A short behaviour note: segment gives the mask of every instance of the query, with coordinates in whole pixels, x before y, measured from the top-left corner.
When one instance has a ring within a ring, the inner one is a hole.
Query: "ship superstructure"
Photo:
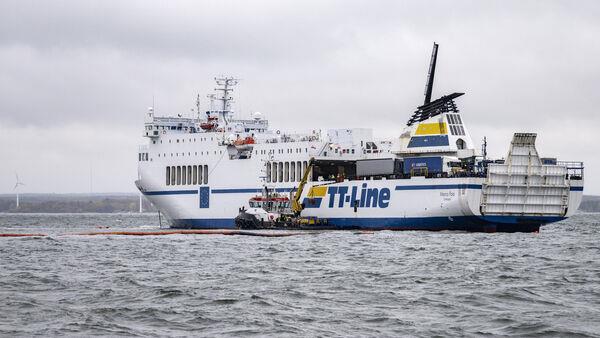
[[[493,231],[536,231],[540,225],[564,219],[577,210],[583,190],[583,164],[576,162],[562,163],[550,158],[540,158],[535,148],[535,134],[519,133],[514,135],[507,157],[501,160],[491,160],[479,154],[455,102],[464,93],[454,93],[431,101],[438,45],[434,44],[424,103],[416,109],[397,138],[389,140],[376,140],[371,129],[361,128],[328,130],[323,133],[319,128],[303,133],[290,133],[270,129],[268,121],[258,112],[249,119],[236,119],[231,106],[233,90],[238,81],[229,77],[216,78],[217,86],[216,94],[210,95],[210,109],[201,117],[198,98],[196,118],[172,117],[157,117],[152,109],[148,112],[144,133],[150,142],[140,148],[138,189],[162,212],[167,215],[174,227],[197,228],[232,228],[240,207],[246,206],[251,197],[267,189],[281,193],[294,192],[307,168],[310,159],[314,157],[303,199],[303,216],[323,218],[333,228],[405,229]]]

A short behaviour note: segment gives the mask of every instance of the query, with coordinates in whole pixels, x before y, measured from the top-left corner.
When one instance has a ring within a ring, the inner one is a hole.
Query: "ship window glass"
[[[198,184],[202,184],[203,182],[203,167],[204,166],[200,165],[198,167]]]
[[[462,121],[460,115],[455,115],[455,116],[457,120],[457,124],[462,124]]]
[[[284,169],[285,170],[284,179],[285,182],[289,182],[290,177],[289,173],[290,165],[289,167],[289,162],[285,162]]]
[[[138,155],[138,161],[142,161],[141,154],[140,152]]]
[[[277,182],[277,164],[278,163],[274,162],[272,164],[272,182]]]
[[[465,135],[464,129],[462,125],[458,126],[458,127],[460,131],[460,135]]]
[[[290,180],[291,182],[295,182],[296,178],[295,162],[291,162],[290,165]]]
[[[169,166],[167,166],[166,169],[166,185],[169,186],[171,181],[171,171]]]
[[[308,164],[305,160],[303,163],[303,173],[306,172],[307,166],[308,168]],[[309,179],[310,181],[310,176]]]
[[[266,164],[266,179],[269,184],[271,181],[271,164],[272,163],[268,162]]]
[[[195,164],[192,168],[192,178],[193,176],[192,184],[195,185],[197,184],[198,172],[198,166],[196,165]]]
[[[278,182],[283,182],[283,163],[281,162],[279,162],[278,167]]]
[[[171,185],[175,185],[176,183],[176,170],[174,166],[172,166],[171,169]]]
[[[183,166],[182,169],[182,184],[185,185],[186,183],[187,174],[186,173],[186,166]]]
[[[188,175],[187,176],[187,183],[188,185],[192,184],[192,166],[187,166]]]
[[[177,166],[176,180],[176,184],[179,185],[181,184],[181,166]]]
[[[209,175],[208,169],[208,165],[204,165],[204,184],[208,184],[208,173]]]
[[[297,161],[296,169],[297,175],[297,181],[300,182],[303,174],[302,169],[302,165],[300,161]]]

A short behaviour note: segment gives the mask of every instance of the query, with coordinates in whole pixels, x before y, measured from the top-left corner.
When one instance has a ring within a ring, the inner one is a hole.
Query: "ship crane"
[[[311,157],[306,168],[306,169],[300,182],[297,190],[293,197],[291,207],[292,210],[295,215],[299,215],[303,208],[302,204],[300,203],[300,199],[304,188],[308,180],[309,175],[313,167],[315,162],[314,157]]]

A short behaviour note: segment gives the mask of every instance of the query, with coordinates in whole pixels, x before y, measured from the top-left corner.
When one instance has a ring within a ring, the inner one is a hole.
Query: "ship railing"
[[[281,134],[281,137],[277,138],[278,137],[269,138],[265,139],[265,143],[283,143],[304,142],[319,141],[319,138],[320,139],[318,135],[306,134]]]
[[[584,163],[579,161],[557,161],[557,165],[560,166],[566,167],[567,171],[568,178],[573,179],[583,179],[584,173]]]
[[[164,123],[187,123],[192,124],[198,121],[198,119],[191,118],[175,117],[154,117],[153,122],[155,123],[159,122]]]

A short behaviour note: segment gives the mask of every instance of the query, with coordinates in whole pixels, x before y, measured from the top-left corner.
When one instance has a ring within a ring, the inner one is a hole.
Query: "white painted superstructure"
[[[333,228],[409,229],[493,231],[537,231],[540,225],[560,220],[573,214],[580,204],[583,190],[583,164],[579,162],[560,162],[550,158],[540,158],[535,147],[535,134],[519,133],[514,135],[506,159],[487,160],[485,148],[480,156],[454,100],[464,93],[455,93],[430,101],[437,50],[435,43],[424,105],[418,107],[397,137],[389,140],[378,140],[371,129],[363,128],[336,129],[322,131],[318,126],[305,133],[292,133],[271,129],[262,114],[254,113],[250,119],[236,119],[231,108],[232,92],[238,81],[233,78],[217,78],[217,94],[209,95],[211,109],[202,117],[198,96],[196,117],[157,117],[151,108],[148,113],[143,135],[150,141],[139,149],[139,177],[135,185],[171,222],[172,226],[191,228],[232,228],[240,207],[248,207],[248,200],[266,188],[282,193],[294,192],[312,157],[315,161],[302,197],[303,205],[302,216],[326,219]],[[399,121],[389,121],[400,127]]]

